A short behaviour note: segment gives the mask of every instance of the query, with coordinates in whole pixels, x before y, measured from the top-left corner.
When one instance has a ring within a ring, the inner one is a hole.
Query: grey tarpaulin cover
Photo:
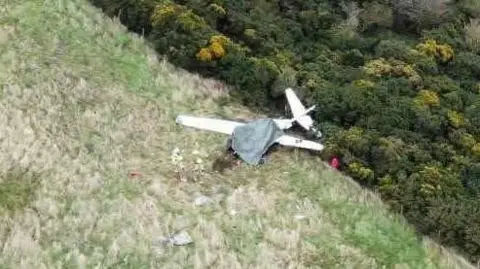
[[[239,157],[249,164],[257,165],[270,146],[274,144],[278,138],[282,136],[284,133],[276,124],[272,119],[259,119],[236,127],[233,132],[231,143],[232,148]]]

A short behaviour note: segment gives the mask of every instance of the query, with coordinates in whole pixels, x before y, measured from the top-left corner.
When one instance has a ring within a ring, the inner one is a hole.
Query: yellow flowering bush
[[[458,112],[453,110],[449,110],[447,114],[448,119],[451,125],[456,128],[459,128],[464,125],[465,121],[465,120],[462,114]]]
[[[341,131],[338,136],[337,142],[341,144],[343,148],[346,148],[353,152],[359,153],[361,152],[365,153],[369,151],[369,145],[371,137],[366,133],[364,129],[359,127],[355,126],[345,130]]]
[[[373,60],[367,63],[364,67],[364,71],[369,75],[377,77],[380,77],[384,75],[389,74],[392,72],[392,67],[384,58],[380,58],[380,59]]]
[[[213,3],[209,5],[210,10],[211,10],[216,14],[220,16],[225,16],[226,14],[226,12],[224,8],[217,4]]]
[[[191,10],[186,10],[178,15],[178,21],[183,28],[189,31],[193,31],[197,30],[201,28],[208,27],[205,20],[201,17],[197,15]]]
[[[348,171],[355,177],[360,179],[364,181],[370,181],[374,179],[374,173],[371,169],[367,168],[364,167],[364,166],[357,162],[354,162],[348,165]]]
[[[475,144],[471,149],[472,152],[474,156],[479,157],[480,157],[480,143],[475,143]]]
[[[229,39],[223,35],[215,35],[210,38],[209,42],[209,46],[205,48],[201,48],[199,52],[197,54],[197,59],[201,61],[207,62],[216,59],[220,59],[225,56],[226,52],[226,46],[230,43],[230,39]]]
[[[435,40],[430,40],[432,39],[428,40],[427,40],[423,43],[418,44],[417,47],[417,48],[419,51],[431,56],[433,56],[437,54],[437,44]]]
[[[375,60],[369,61],[363,68],[366,74],[370,76],[377,77],[391,76],[400,77],[406,77],[413,81],[413,80],[417,81],[420,76],[415,70],[413,66],[402,61],[393,59],[391,60],[387,60],[384,58],[380,58]]]
[[[440,99],[437,93],[431,90],[429,90],[423,89],[425,90],[421,90],[417,96],[414,101],[416,104],[430,106],[438,106],[440,103]]]
[[[211,61],[213,57],[212,54],[208,48],[201,48],[199,52],[198,52],[196,56],[198,60],[205,62],[209,62]]]
[[[346,135],[345,137],[348,141],[352,141],[354,143],[358,143],[362,136],[363,136],[364,132],[361,128],[357,127],[353,127],[346,131]]]
[[[476,140],[475,139],[471,134],[467,133],[464,133],[460,138],[460,146],[461,144],[464,148],[469,149],[473,148],[476,144]]]
[[[153,26],[159,26],[163,25],[172,17],[179,11],[182,9],[182,6],[175,4],[168,4],[166,5],[161,5],[157,6],[152,15],[151,20]]]
[[[441,190],[441,176],[442,176],[438,168],[433,166],[425,166],[419,173],[419,177],[422,182],[421,185],[420,192],[424,195],[430,196],[431,195],[435,194],[437,191]]]
[[[442,44],[438,44],[435,40],[431,39],[429,39],[424,42],[417,45],[417,47],[416,47],[418,51],[427,55],[439,58],[442,62],[446,62],[454,58],[454,52],[452,47],[447,44],[447,45]]]
[[[387,194],[393,192],[395,189],[395,185],[393,180],[391,176],[387,174],[387,175],[380,178],[379,181],[379,189],[382,194]]]
[[[217,42],[215,42],[211,44],[209,48],[213,55],[217,58],[222,58],[225,54],[225,50],[221,44]]]
[[[362,89],[371,89],[375,87],[375,83],[369,80],[359,79],[361,80],[355,80],[353,83],[355,87]]]
[[[167,4],[165,5],[158,5],[155,9],[151,17],[152,26],[157,27],[164,27],[167,23],[171,21],[175,21],[181,25],[185,29],[191,31],[202,28],[207,27],[205,20],[201,17],[197,15],[191,10],[182,5],[174,4]]]
[[[219,43],[222,46],[226,46],[229,42],[230,44],[230,39],[227,37],[223,35],[215,35],[211,37],[210,42],[211,44],[215,43]]]
[[[281,50],[275,49],[274,53],[271,58],[277,65],[282,66],[292,66],[292,62],[295,56],[294,55],[294,54],[286,50]]]

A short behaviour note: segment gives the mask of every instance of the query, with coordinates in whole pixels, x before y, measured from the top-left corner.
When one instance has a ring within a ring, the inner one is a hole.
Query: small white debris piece
[[[193,241],[189,234],[185,231],[183,231],[178,234],[174,235],[172,239],[171,237],[171,242],[175,245],[186,245],[192,243],[193,243]]]
[[[174,149],[171,156],[170,157],[173,164],[179,164],[183,161],[183,157],[180,155],[180,151],[181,152],[179,148],[178,147]]]
[[[209,197],[202,195],[198,197],[197,197],[194,202],[195,205],[197,206],[201,206],[206,204],[210,202],[212,200]]]
[[[193,241],[192,239],[186,231],[181,231],[181,232],[172,236],[167,238],[163,238],[160,242],[169,244],[168,243],[172,244],[176,246],[181,246],[193,243]]]
[[[196,163],[198,164],[202,164],[203,162],[203,160],[199,158],[197,158]]]
[[[304,219],[307,217],[304,215],[297,214],[296,216],[295,214],[295,219],[300,220]]]
[[[191,153],[194,155],[200,155],[200,152],[197,150],[195,150]]]
[[[235,216],[237,212],[235,211],[237,210],[232,210],[234,209],[230,210],[229,214],[233,216]]]

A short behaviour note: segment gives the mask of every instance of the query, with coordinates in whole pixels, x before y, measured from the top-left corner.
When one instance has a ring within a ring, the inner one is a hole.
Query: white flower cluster
[[[198,150],[194,150],[190,156],[187,155],[186,158],[183,157],[180,148],[175,148],[172,153],[170,157],[171,158],[171,162],[175,167],[175,171],[180,177],[180,181],[186,181],[190,180],[197,181],[204,175],[205,171],[205,165],[203,160],[202,155]]]

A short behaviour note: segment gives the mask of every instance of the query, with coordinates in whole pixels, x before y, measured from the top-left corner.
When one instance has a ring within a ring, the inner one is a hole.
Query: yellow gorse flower
[[[155,9],[151,17],[152,26],[156,27],[160,27],[165,26],[166,22],[173,21],[180,24],[184,29],[191,31],[206,27],[206,23],[204,19],[193,12],[193,11],[182,5],[174,4],[167,4],[165,5],[158,5]]]
[[[462,114],[456,111],[452,110],[450,110],[449,112],[448,110],[447,116],[450,123],[453,127],[458,128],[464,125],[465,121],[465,120]]]
[[[217,42],[213,42],[209,47],[210,50],[216,58],[221,58],[225,55],[225,51],[221,44]]]
[[[208,48],[202,48],[197,54],[196,56],[198,60],[205,62],[209,62],[211,61],[213,57],[212,54]]]
[[[154,11],[151,18],[152,24],[154,26],[163,25],[171,16],[175,15],[176,12],[178,8],[178,5],[172,4],[168,4],[170,5],[165,5],[157,6],[157,7]]]
[[[226,10],[221,6],[217,4],[213,3],[209,5],[210,9],[217,14],[221,16],[227,15],[226,14]]]
[[[475,145],[471,148],[472,152],[474,155],[475,156],[480,157],[480,143],[475,143]]]
[[[431,106],[438,106],[440,103],[440,99],[437,93],[431,90],[427,90],[425,89],[420,91],[416,99],[418,102],[424,105]]]
[[[361,80],[358,80],[354,81],[354,86],[361,89],[370,89],[374,87],[375,87],[375,83],[369,80],[359,79]]]
[[[454,58],[454,52],[452,47],[447,44],[447,45],[442,44],[438,44],[435,40],[431,39],[429,39],[424,42],[417,45],[417,47],[416,47],[418,51],[427,55],[439,58],[442,62],[446,62]]]
[[[348,168],[349,172],[353,174],[356,177],[364,181],[368,181],[373,179],[374,177],[374,173],[371,169],[364,167],[359,163],[358,162],[354,162],[350,164],[349,163]]]
[[[387,76],[396,76],[398,77],[403,76],[409,78],[416,77],[420,75],[414,70],[413,66],[404,62],[397,60],[391,60],[387,61],[387,60],[383,58],[379,58],[368,62],[364,67],[364,71],[365,71],[367,75],[378,77]]]
[[[226,54],[226,47],[230,42],[230,40],[226,37],[222,35],[215,35],[210,38],[208,47],[202,48],[200,50],[197,54],[197,58],[198,60],[206,62],[214,60],[223,58]]]

